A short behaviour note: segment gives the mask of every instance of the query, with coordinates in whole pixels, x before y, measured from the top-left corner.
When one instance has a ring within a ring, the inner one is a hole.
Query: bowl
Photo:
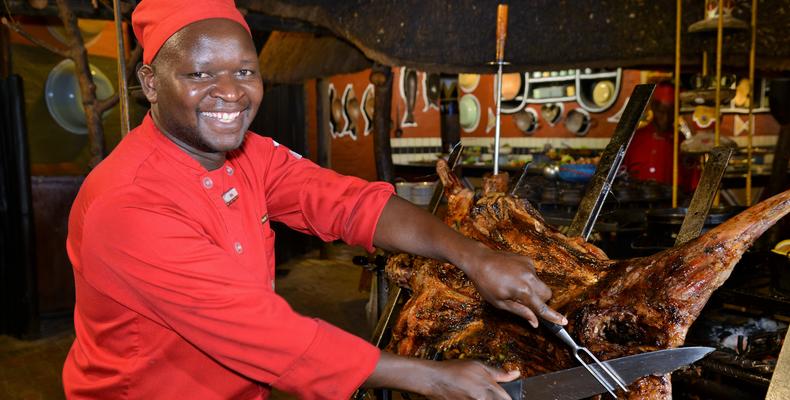
[[[75,134],[88,134],[88,129],[86,116],[82,101],[82,97],[75,71],[75,66],[73,61],[66,59],[57,64],[50,72],[45,83],[45,102],[51,116],[64,129]],[[115,92],[111,82],[101,70],[90,63],[90,69],[96,89],[96,98],[102,100],[111,97]],[[107,110],[102,116],[106,116]]]

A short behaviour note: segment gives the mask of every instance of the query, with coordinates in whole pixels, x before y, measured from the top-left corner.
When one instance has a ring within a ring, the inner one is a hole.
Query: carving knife
[[[520,379],[511,382],[501,383],[513,400],[579,400],[599,394],[606,393],[606,389],[583,367],[577,367],[569,369]],[[639,378],[650,375],[661,375],[669,373],[683,366],[688,365],[704,357],[715,349],[708,347],[685,347],[679,348],[654,351],[603,361],[608,366],[616,371],[626,384],[630,384]]]

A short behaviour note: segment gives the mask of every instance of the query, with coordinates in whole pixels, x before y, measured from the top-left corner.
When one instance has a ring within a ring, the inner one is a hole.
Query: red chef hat
[[[652,99],[657,102],[667,104],[674,104],[674,86],[670,83],[663,82],[658,84],[653,92]]]
[[[142,0],[136,7],[132,14],[132,24],[134,33],[139,43],[143,48],[143,60],[144,64],[150,64],[164,43],[174,34],[189,24],[206,19],[223,18],[238,22],[249,32],[249,27],[241,14],[237,9],[233,0]]]

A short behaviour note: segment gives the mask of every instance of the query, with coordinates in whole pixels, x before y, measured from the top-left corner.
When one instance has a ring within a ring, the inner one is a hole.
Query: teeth
[[[227,112],[202,112],[201,114],[207,117],[220,120],[222,122],[231,122],[239,116],[241,112],[225,113]]]

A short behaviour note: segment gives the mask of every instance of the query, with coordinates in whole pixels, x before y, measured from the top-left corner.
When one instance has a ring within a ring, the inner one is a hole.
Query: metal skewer
[[[499,173],[500,140],[501,114],[501,90],[503,70],[503,66],[507,64],[504,60],[504,51],[507,33],[508,8],[508,4],[499,4],[497,10],[496,48],[496,60],[490,64],[497,65],[497,74],[495,80],[495,97],[496,103],[495,126],[495,139],[494,143],[493,172],[495,176]]]

